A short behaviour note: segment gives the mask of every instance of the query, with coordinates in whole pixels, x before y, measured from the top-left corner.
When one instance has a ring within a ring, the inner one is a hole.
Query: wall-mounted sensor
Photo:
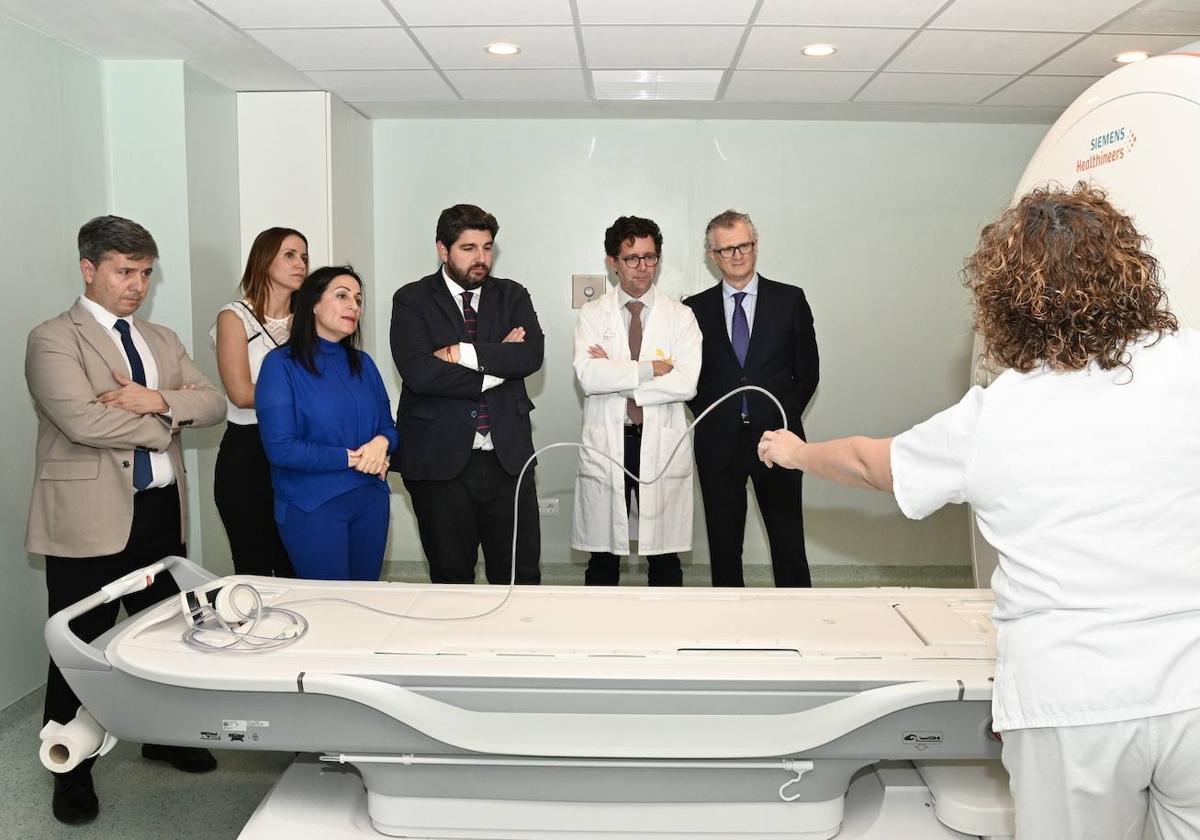
[[[608,279],[606,275],[572,274],[572,307],[577,309],[587,302],[597,299],[608,291]]]

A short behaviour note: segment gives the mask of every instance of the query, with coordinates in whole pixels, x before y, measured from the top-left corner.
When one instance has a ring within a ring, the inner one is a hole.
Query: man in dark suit
[[[771,281],[756,274],[757,233],[748,215],[729,209],[708,222],[705,248],[724,279],[719,284],[683,301],[693,309],[704,338],[702,364],[696,396],[688,405],[697,416],[729,391],[744,385],[756,385],[769,391],[782,403],[789,428],[803,437],[801,417],[818,384],[818,354],[811,310],[800,287]],[[756,447],[764,431],[781,426],[778,408],[765,396],[754,391],[720,403],[695,429],[694,449],[705,511],[713,586],[744,586],[742,555],[747,504],[746,479],[752,480],[769,540],[775,584],[781,587],[811,587],[803,533],[801,472],[769,470],[757,459]]]
[[[84,292],[69,310],[35,327],[28,336],[25,371],[37,418],[36,470],[27,525],[26,550],[44,555],[50,615],[98,591],[103,585],[170,555],[185,555],[187,491],[179,431],[184,427],[212,426],[225,418],[224,397],[203,377],[173,330],[133,317],[147,296],[158,249],[149,232],[135,221],[107,215],[85,223],[77,237]],[[91,776],[92,758],[56,777],[52,813],[64,823],[81,823],[96,818],[99,807]],[[93,610],[71,624],[84,641],[92,641],[114,626],[122,603],[130,615],[179,592],[169,575],[160,575],[149,588]],[[81,704],[55,664],[50,662],[43,722],[70,723]],[[141,754],[188,772],[206,772],[217,766],[207,749],[146,744]]]
[[[544,338],[527,289],[513,281],[491,276],[492,250],[498,223],[492,215],[473,205],[459,204],[442,211],[437,224],[436,247],[443,268],[431,275],[402,287],[394,295],[390,335],[393,358],[404,381],[396,419],[401,441],[398,467],[411,497],[433,583],[473,583],[480,544],[484,551],[486,579],[493,585],[510,581],[514,498],[518,474],[533,451],[530,414],[534,407],[523,381],[543,364]],[[520,489],[516,582],[539,584],[540,534],[533,466],[529,466]]]

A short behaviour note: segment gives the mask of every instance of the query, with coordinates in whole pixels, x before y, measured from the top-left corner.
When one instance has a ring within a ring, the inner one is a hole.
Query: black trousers
[[[482,545],[487,581],[492,584],[507,584],[511,578],[514,501],[517,478],[506,472],[493,451],[474,450],[462,474],[448,480],[404,480],[413,504],[423,550],[429,564],[431,582],[437,583],[474,583],[479,550]],[[516,582],[522,584],[540,584],[540,528],[534,472],[531,468],[525,475],[520,492]]]
[[[214,486],[215,501],[230,544],[234,569],[239,574],[285,577],[294,577],[295,573],[279,534],[274,515],[274,498],[269,467],[257,424],[243,425],[228,423],[220,445],[215,467]]]
[[[648,570],[648,582],[650,586],[682,586],[682,574],[679,556],[675,553],[647,556]],[[620,572],[620,557],[610,552],[595,552],[590,555],[588,566],[585,572],[585,585],[618,585]],[[624,446],[624,464],[626,469],[635,475],[640,475],[640,455],[642,426],[627,425],[625,429]],[[640,485],[626,474],[625,479],[625,501],[628,512],[633,497],[640,497]]]
[[[757,457],[757,447],[762,431],[744,426],[735,432],[739,437],[734,457],[727,467],[720,469],[706,469],[697,465],[705,513],[713,587],[744,587],[742,559],[747,504],[746,479],[752,481],[768,537],[776,587],[811,587],[811,579],[805,549],[802,507],[802,472],[780,468],[768,469]]]
[[[125,548],[116,554],[96,557],[72,557],[46,556],[46,577],[50,615],[98,591],[105,584],[170,555],[184,555],[186,550],[181,540],[178,487],[171,487],[145,490],[135,494],[131,532]],[[127,595],[122,599],[100,606],[72,622],[71,627],[83,641],[91,642],[115,625],[120,604],[131,615],[180,592],[170,573],[163,573],[145,590]],[[66,723],[73,719],[80,705],[80,701],[63,677],[57,665],[51,662],[49,667],[43,722],[51,720]]]

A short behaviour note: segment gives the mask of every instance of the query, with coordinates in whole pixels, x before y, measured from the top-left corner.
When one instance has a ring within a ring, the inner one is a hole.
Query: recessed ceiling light
[[[1116,63],[1123,64],[1132,63],[1148,59],[1149,55],[1146,51],[1128,51],[1117,54],[1112,60]]]
[[[488,44],[484,47],[485,52],[494,56],[512,56],[520,53],[521,49],[518,45],[506,42],[496,42]]]
[[[812,44],[804,47],[801,51],[803,55],[810,57],[826,57],[832,55],[837,52],[837,48],[829,44]]]

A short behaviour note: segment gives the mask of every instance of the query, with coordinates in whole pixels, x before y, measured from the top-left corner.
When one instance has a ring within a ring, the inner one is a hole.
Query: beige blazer
[[[25,544],[27,552],[72,557],[104,556],[122,551],[130,536],[133,513],[132,465],[134,448],[168,452],[175,469],[181,508],[181,542],[187,539],[186,480],[179,435],[181,427],[214,425],[225,418],[225,400],[191,360],[174,331],[136,318],[134,324],[152,351],[158,370],[159,389],[171,410],[171,416],[138,415],[97,402],[97,395],[118,387],[111,371],[128,371],[128,365],[117,346],[91,314],[77,302],[71,309],[33,329],[27,339],[25,374],[38,420],[35,473]]]

